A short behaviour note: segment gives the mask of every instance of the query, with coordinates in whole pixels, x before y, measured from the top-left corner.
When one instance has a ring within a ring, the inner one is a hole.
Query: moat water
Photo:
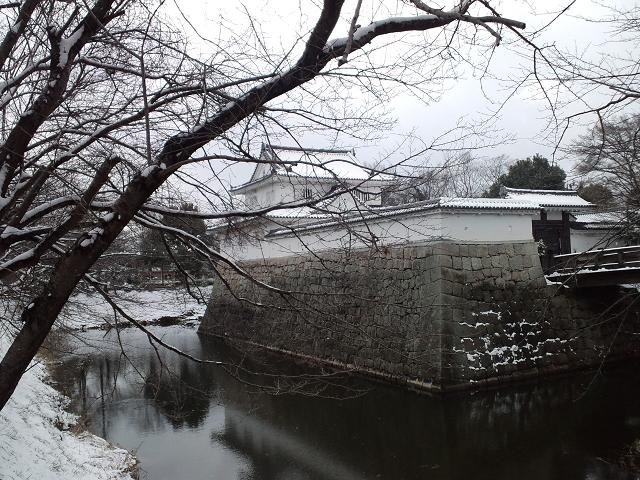
[[[640,475],[631,473],[638,458],[627,454],[640,446],[640,363],[575,377],[554,379],[496,390],[436,397],[416,394],[332,372],[312,371],[292,366],[278,357],[246,356],[210,338],[198,336],[193,327],[153,327],[154,332],[181,350],[198,357],[226,362],[228,366],[201,364],[151,346],[145,334],[132,329],[114,332],[91,331],[65,336],[60,361],[53,371],[53,379],[73,400],[73,408],[85,416],[90,430],[114,443],[135,452],[141,463],[142,479],[277,480],[361,480],[458,479],[529,480],[551,479],[618,480],[640,479]]]

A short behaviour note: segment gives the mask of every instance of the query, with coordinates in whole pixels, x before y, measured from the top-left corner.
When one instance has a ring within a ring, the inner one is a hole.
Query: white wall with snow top
[[[374,216],[365,220],[351,221],[346,225],[333,220],[297,228],[293,231],[283,229],[252,241],[235,242],[233,236],[227,237],[221,247],[226,254],[237,260],[255,260],[281,257],[312,252],[316,253],[343,249],[360,248],[370,246],[374,243],[379,247],[419,242],[440,241],[450,241],[464,243],[489,243],[533,241],[531,224],[532,216],[538,213],[515,210],[500,211],[464,209],[452,210],[434,209],[411,214],[390,216]]]

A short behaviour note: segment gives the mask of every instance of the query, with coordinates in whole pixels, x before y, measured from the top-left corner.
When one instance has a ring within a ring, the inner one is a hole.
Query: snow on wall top
[[[570,190],[547,190],[519,189],[503,187],[503,192],[504,198],[514,200],[523,200],[532,202],[537,204],[544,208],[555,208],[578,209],[578,210],[595,208],[595,205],[580,197],[576,191]]]
[[[503,210],[515,210],[538,211],[541,207],[528,201],[488,198],[465,198],[444,197],[431,200],[388,207],[371,207],[355,198],[356,205],[346,208],[333,199],[311,206],[305,206],[286,208],[278,208],[267,213],[265,217],[276,218],[302,218],[319,219],[330,218],[337,214],[345,214],[356,213],[360,216],[364,214],[372,216],[397,215],[416,211],[438,209]],[[226,225],[226,219],[222,219],[217,223]]]
[[[489,212],[502,211],[524,212],[528,214],[532,214],[540,210],[540,206],[529,201],[521,200],[486,198],[464,198],[443,197],[420,202],[389,207],[370,207],[357,212],[352,211],[345,218],[339,219],[328,218],[320,219],[316,222],[309,223],[296,229],[296,231],[301,230],[324,228],[335,225],[372,220],[379,218],[389,217],[435,210],[458,210],[485,211]],[[290,233],[290,229],[277,229],[269,233],[269,236],[273,236]]]
[[[484,209],[533,210],[539,210],[540,206],[538,203],[525,199],[480,198],[445,197],[427,201],[437,204],[440,208],[457,208]]]

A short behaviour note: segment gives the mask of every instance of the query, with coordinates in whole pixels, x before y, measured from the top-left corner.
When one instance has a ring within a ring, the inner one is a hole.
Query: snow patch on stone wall
[[[469,363],[468,368],[474,371],[482,371],[491,376],[503,373],[505,368],[527,363],[534,367],[538,360],[561,353],[573,353],[573,349],[570,343],[572,339],[548,336],[550,324],[547,320],[537,321],[529,321],[525,319],[512,321],[502,321],[502,313],[491,310],[479,312],[472,312],[471,316],[475,318],[486,318],[486,322],[479,321],[473,324],[466,322],[460,324],[477,331],[459,338],[458,345],[453,347],[453,352],[464,354]]]

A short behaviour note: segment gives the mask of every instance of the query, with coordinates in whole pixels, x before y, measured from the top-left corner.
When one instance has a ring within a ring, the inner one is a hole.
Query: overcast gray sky
[[[532,88],[521,88],[514,93],[513,86],[501,80],[510,78],[515,80],[531,69],[531,58],[523,55],[508,44],[513,36],[506,35],[504,44],[496,49],[491,61],[488,75],[467,66],[460,67],[460,79],[446,83],[444,91],[438,101],[421,101],[408,93],[396,95],[386,106],[396,123],[372,143],[364,143],[347,136],[338,140],[342,145],[356,148],[359,160],[369,163],[385,156],[390,152],[396,152],[396,158],[406,153],[409,147],[404,136],[411,134],[422,139],[426,143],[461,124],[485,125],[486,137],[458,145],[472,147],[484,143],[492,145],[477,151],[480,156],[508,155],[513,158],[523,158],[538,153],[551,157],[558,142],[553,130],[548,128],[551,117],[547,100]],[[222,6],[212,0],[203,1],[183,0],[178,5],[191,24],[204,36],[219,24],[221,15],[227,28],[242,28],[247,22],[246,10],[257,20],[265,38],[275,48],[283,49],[294,44],[297,33],[310,26],[318,14],[317,2],[278,0],[242,3],[231,1]],[[629,45],[613,42],[609,26],[590,21],[612,13],[595,2],[588,0],[577,0],[572,7],[543,32],[535,42],[539,45],[554,44],[560,48],[583,53],[594,58],[600,53],[608,51],[624,51]],[[526,22],[528,32],[534,32],[550,22],[570,0],[540,0],[535,2],[505,1],[501,4],[502,15]],[[385,18],[404,8],[401,2],[364,0],[360,23],[364,25],[370,21]],[[252,170],[251,165],[240,165],[224,172],[223,178],[234,185],[246,181]],[[298,140],[303,144],[312,147],[325,147],[331,140],[318,135],[309,134]],[[573,138],[584,132],[594,118],[588,118],[583,127],[576,126],[568,132],[563,145],[568,145]],[[571,161],[559,150],[555,157],[567,171],[571,166]],[[631,6],[634,2],[629,0],[616,2],[606,1],[607,5]],[[206,54],[207,44],[193,35],[195,44]],[[343,12],[352,12],[355,1],[347,0]],[[337,31],[333,37],[346,35],[346,31]],[[441,154],[434,153],[433,158],[436,162]],[[450,7],[450,1],[439,6]],[[291,25],[301,25],[298,30]],[[391,49],[403,47],[392,45]]]

